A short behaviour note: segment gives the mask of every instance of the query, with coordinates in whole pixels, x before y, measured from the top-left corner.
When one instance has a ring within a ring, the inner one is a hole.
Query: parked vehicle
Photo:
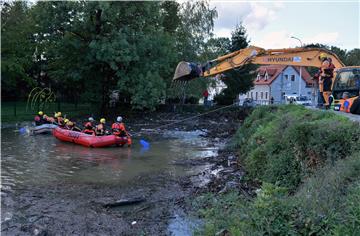
[[[295,104],[307,106],[311,106],[312,102],[311,103],[311,99],[308,99],[307,96],[299,96],[295,94],[296,95],[285,95],[285,103],[288,104]]]

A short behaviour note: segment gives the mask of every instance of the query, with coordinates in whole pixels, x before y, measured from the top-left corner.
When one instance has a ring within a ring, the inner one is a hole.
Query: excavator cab
[[[343,96],[344,91],[345,92],[349,93],[349,97],[351,100],[355,100],[359,94],[360,90],[360,66],[354,66],[350,67],[346,67],[340,68],[337,72],[336,78],[335,79],[332,93],[334,98],[334,110],[340,110],[340,105],[342,104],[343,100],[342,96]]]

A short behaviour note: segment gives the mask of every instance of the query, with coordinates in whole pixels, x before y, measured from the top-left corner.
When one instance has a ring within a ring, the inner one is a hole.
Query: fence
[[[1,118],[2,122],[15,121],[32,120],[35,114],[40,110],[37,106],[32,110],[30,106],[27,107],[27,102],[22,102],[16,101],[18,102],[1,102]],[[44,113],[50,116],[54,116],[54,112],[61,111],[63,115],[70,117],[74,117],[82,115],[88,115],[93,113],[96,109],[90,104],[84,104],[64,103],[59,102],[55,103],[51,103],[43,109]]]

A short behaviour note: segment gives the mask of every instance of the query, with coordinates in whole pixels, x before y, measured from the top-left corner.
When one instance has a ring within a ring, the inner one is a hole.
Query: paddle
[[[143,148],[148,149],[150,148],[150,143],[143,139],[140,139],[139,143],[141,144]],[[131,137],[134,135],[130,134],[127,130],[126,133],[126,134]],[[137,132],[139,133],[135,133],[135,134],[139,134],[142,132]]]
[[[19,133],[22,135],[26,133],[27,133],[27,128],[26,127],[22,127],[19,129]]]
[[[145,139],[140,139],[140,144],[146,149],[148,149],[150,147],[150,143],[144,140]]]

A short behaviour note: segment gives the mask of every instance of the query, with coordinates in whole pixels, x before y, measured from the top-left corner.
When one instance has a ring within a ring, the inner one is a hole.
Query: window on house
[[[265,92],[265,99],[268,99],[268,92]]]
[[[291,75],[291,81],[295,81],[295,75]]]
[[[284,75],[285,80],[288,80],[288,75],[286,75],[288,74]]]
[[[256,92],[255,95],[255,100],[258,100],[258,92]]]
[[[268,73],[266,71],[265,77],[265,81],[269,80],[268,79]]]
[[[263,99],[263,92],[260,93],[260,98]]]
[[[251,98],[253,98],[253,92],[251,92]]]

